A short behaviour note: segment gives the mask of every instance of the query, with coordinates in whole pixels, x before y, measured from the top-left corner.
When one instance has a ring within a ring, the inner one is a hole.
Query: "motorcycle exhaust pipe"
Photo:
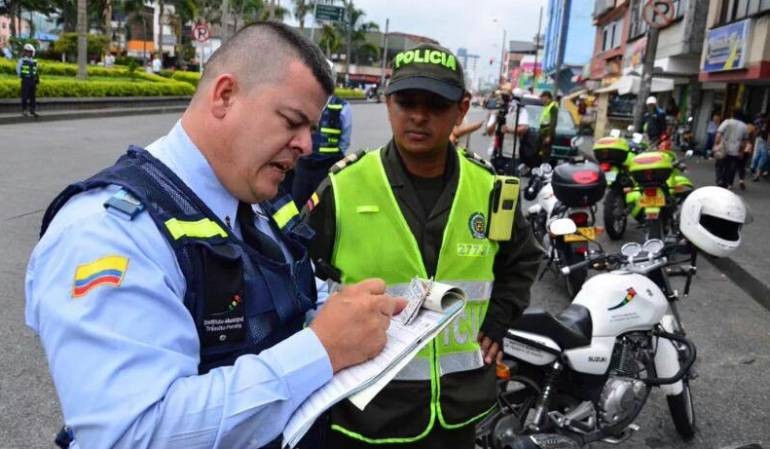
[[[566,436],[559,434],[534,434],[536,435],[519,436],[514,440],[503,444],[500,449],[580,449],[581,445],[574,440]]]

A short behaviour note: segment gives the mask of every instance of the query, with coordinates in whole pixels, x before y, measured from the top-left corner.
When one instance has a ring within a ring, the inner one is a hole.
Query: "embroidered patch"
[[[306,203],[306,207],[308,211],[312,211],[319,203],[320,202],[320,198],[317,192],[314,192],[311,196]]]
[[[486,221],[484,216],[481,212],[476,212],[470,216],[469,221],[469,226],[472,236],[477,239],[484,239],[486,232]]]
[[[72,293],[72,298],[77,298],[85,296],[92,290],[100,286],[108,286],[119,287],[121,284],[128,265],[128,258],[121,256],[107,256],[88,263],[79,265],[76,269]]]

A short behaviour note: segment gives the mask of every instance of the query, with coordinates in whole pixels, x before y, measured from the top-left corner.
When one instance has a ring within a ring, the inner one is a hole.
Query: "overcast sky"
[[[390,18],[390,31],[404,32],[426,36],[437,40],[444,46],[453,51],[460,47],[467,48],[469,53],[480,55],[479,66],[482,76],[499,73],[499,60],[502,51],[500,47],[503,37],[503,27],[506,31],[506,40],[523,40],[532,41],[537,31],[540,7],[543,6],[543,33],[547,19],[547,0],[354,0],[355,5],[366,12],[365,20],[376,22],[384,31],[386,18]],[[489,59],[494,57],[494,64],[490,68]]]

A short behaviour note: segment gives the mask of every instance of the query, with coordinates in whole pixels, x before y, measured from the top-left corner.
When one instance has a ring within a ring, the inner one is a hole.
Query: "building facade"
[[[709,5],[707,19],[707,30],[704,37],[700,62],[699,80],[709,88],[708,95],[704,95],[704,108],[710,113],[723,114],[732,109],[740,109],[746,119],[753,119],[758,114],[767,115],[770,110],[770,0],[712,0]]]
[[[557,91],[564,93],[568,92],[576,86],[572,79],[582,73],[583,66],[591,60],[594,41],[593,14],[593,6],[590,2],[570,0],[549,0],[548,11],[548,22],[546,27],[543,66],[544,75],[553,79]]]

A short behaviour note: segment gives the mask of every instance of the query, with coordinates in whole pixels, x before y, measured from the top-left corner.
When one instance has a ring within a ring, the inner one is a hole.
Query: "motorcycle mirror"
[[[611,138],[612,137],[615,138],[619,138],[621,134],[620,130],[618,129],[612,129],[609,134]]]
[[[632,139],[633,142],[637,144],[640,144],[643,140],[643,134],[639,133],[634,133]]]
[[[646,241],[642,247],[642,250],[652,256],[654,256],[658,254],[664,249],[665,245],[663,241],[659,239],[651,239]]]
[[[627,128],[627,131],[630,133],[634,133],[634,129],[635,130],[633,125],[629,125]]]
[[[566,218],[562,218],[552,221],[549,225],[549,231],[552,235],[559,236],[573,234],[577,232],[577,227],[573,220]]]
[[[627,258],[631,258],[635,257],[642,252],[642,247],[639,243],[635,242],[631,242],[624,244],[621,248],[621,254]]]

